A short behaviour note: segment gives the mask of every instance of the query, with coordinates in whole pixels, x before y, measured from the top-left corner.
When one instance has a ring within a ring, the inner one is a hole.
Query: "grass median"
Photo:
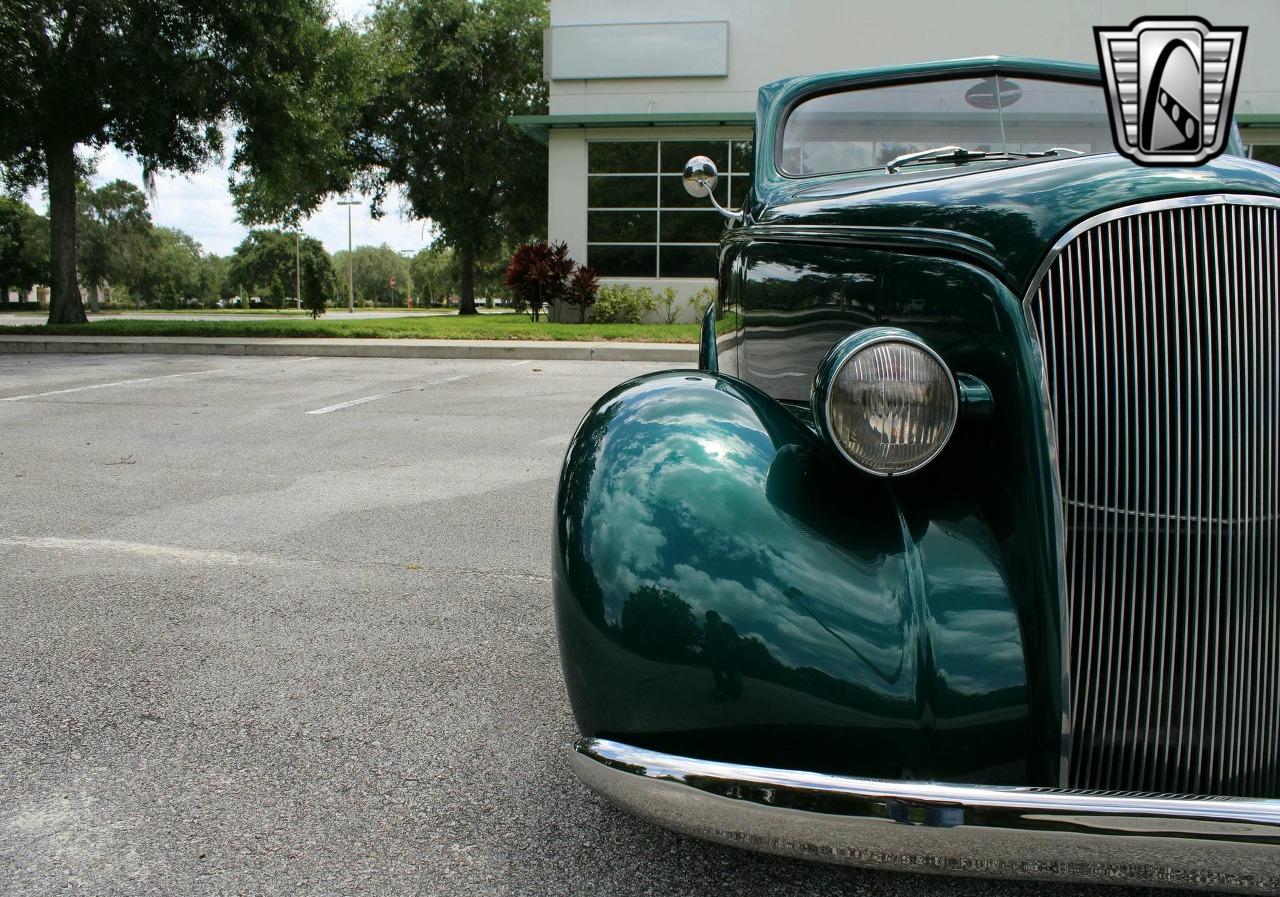
[[[588,324],[533,323],[523,315],[437,316],[343,320],[339,311],[317,320],[295,319],[209,321],[114,319],[79,325],[34,325],[0,326],[0,334],[57,335],[256,338],[327,338],[505,340],[608,341],[672,343],[695,343],[698,337],[698,324]]]

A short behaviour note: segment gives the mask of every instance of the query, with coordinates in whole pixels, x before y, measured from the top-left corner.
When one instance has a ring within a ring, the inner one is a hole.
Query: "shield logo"
[[[1110,118],[1117,151],[1142,165],[1200,165],[1223,153],[1231,125],[1247,27],[1215,28],[1200,18],[1144,17],[1134,21],[1128,29],[1094,28],[1109,104]]]

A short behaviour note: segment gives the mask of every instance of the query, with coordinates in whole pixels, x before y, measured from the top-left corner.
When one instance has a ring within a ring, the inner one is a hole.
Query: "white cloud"
[[[213,165],[191,176],[161,175],[156,178],[154,194],[148,199],[155,224],[181,229],[195,238],[206,250],[223,255],[230,253],[248,232],[248,228],[238,222],[227,186],[229,173],[224,165]],[[370,217],[367,197],[356,197],[365,203],[352,209],[352,240],[355,246],[387,244],[396,249],[418,249],[431,242],[431,227],[423,228],[426,222],[405,220],[399,198],[389,197],[383,218],[375,220]],[[335,196],[324,203],[302,226],[305,234],[319,239],[330,252],[346,250],[348,241],[346,208],[338,206]],[[119,178],[143,187],[141,167],[135,160],[111,147],[100,153],[93,182],[96,186]],[[43,211],[46,201],[37,191],[28,198],[34,207]]]
[[[331,0],[331,7],[336,18],[349,23],[365,17],[373,11],[374,3],[370,0]]]

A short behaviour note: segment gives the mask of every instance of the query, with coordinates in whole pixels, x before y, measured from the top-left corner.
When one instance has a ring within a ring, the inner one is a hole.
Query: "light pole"
[[[300,239],[301,233],[298,229],[295,233],[295,299],[298,309],[302,308],[300,288]]]
[[[412,250],[400,250],[399,254],[408,260],[409,264],[407,268],[407,305],[409,309],[413,309],[412,290],[413,285],[412,276],[412,260],[416,253]]]
[[[340,200],[336,204],[348,207],[348,286],[349,300],[348,307],[349,313],[353,313],[354,307],[353,264],[352,235],[352,206],[362,205],[361,201],[352,200],[349,196],[346,200]]]

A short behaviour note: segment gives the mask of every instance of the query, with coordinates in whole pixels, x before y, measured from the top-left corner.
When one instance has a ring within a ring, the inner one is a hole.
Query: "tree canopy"
[[[47,279],[49,270],[49,240],[48,221],[20,200],[0,196],[0,302],[8,301],[9,291],[15,288],[24,292]]]
[[[90,291],[96,310],[101,286],[105,283],[130,283],[135,291],[140,291],[143,265],[139,261],[150,249],[153,227],[146,197],[137,187],[123,180],[116,180],[94,190],[82,181],[77,187],[78,222],[77,263],[81,279]]]
[[[419,251],[410,261],[410,272],[416,301],[423,305],[442,303],[450,293],[455,277],[456,258],[453,249],[438,243]]]
[[[460,313],[474,312],[476,263],[485,253],[494,250],[503,237],[514,242],[545,230],[546,150],[507,124],[510,115],[545,112],[547,99],[541,66],[545,0],[386,0],[372,17],[373,52],[382,67],[377,94],[366,106],[357,145],[377,207],[393,185],[402,188],[415,218],[432,218],[440,228],[442,242],[456,251],[460,278]]]
[[[231,283],[237,284],[258,295],[267,296],[278,303],[286,297],[294,297],[300,279],[303,300],[319,296],[321,300],[333,298],[336,288],[336,275],[332,260],[319,240],[276,229],[252,230],[228,259],[225,277]]]
[[[406,295],[411,263],[389,246],[385,245],[356,247],[351,257],[355,296],[358,301],[385,304],[403,301]],[[339,250],[333,257],[335,267],[341,277],[345,277],[348,263],[348,252]],[[395,287],[391,286],[391,279],[395,279]]]
[[[150,305],[176,308],[185,303],[197,292],[201,252],[199,244],[187,234],[171,228],[159,227],[153,230],[140,285],[140,295],[143,301]]]
[[[323,0],[7,0],[0,8],[0,166],[10,192],[44,182],[49,192],[52,269],[50,323],[81,322],[85,317],[76,282],[77,240],[76,182],[94,151],[109,144],[140,160],[147,175],[164,169],[190,173],[222,155],[226,147],[225,128],[232,136],[233,193],[247,221],[285,220],[313,210],[328,193],[347,187],[353,160],[350,137],[357,111],[366,104],[361,87],[370,68],[362,63],[363,42],[346,28],[332,26]]]

